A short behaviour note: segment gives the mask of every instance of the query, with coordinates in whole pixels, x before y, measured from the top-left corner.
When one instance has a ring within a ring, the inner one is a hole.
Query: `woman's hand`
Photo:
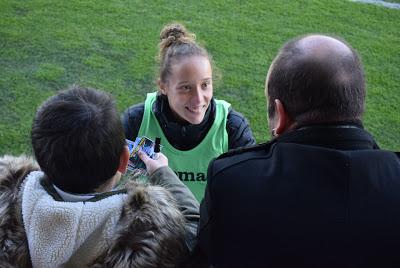
[[[152,175],[157,169],[161,167],[168,166],[168,159],[165,155],[161,153],[156,153],[158,154],[158,158],[157,159],[153,159],[149,157],[146,153],[140,150],[138,153],[138,155],[142,161],[143,161],[146,166],[147,171],[149,175]]]

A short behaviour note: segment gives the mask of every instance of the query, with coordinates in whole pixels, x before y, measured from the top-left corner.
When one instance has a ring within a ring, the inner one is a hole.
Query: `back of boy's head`
[[[125,139],[122,125],[113,100],[108,94],[92,89],[75,87],[62,92],[50,98],[42,104],[37,113],[33,122],[31,137],[34,154],[41,168],[52,183],[62,190],[73,193],[90,193],[115,175],[119,166],[121,153],[124,151]]]

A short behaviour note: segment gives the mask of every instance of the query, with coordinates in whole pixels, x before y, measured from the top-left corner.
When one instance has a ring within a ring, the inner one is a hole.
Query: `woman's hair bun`
[[[195,42],[195,35],[187,30],[186,27],[179,23],[171,23],[165,26],[160,33],[159,53],[157,59],[159,63],[159,77],[161,82],[165,82],[169,76],[172,72],[173,59],[177,60],[184,57],[199,56],[203,56],[210,60],[210,58],[206,50]]]
[[[164,47],[169,47],[171,44],[176,43],[182,43],[193,42],[195,38],[195,35],[189,32],[182,24],[177,23],[173,23],[168,25],[163,28],[160,34],[160,39],[163,46]]]

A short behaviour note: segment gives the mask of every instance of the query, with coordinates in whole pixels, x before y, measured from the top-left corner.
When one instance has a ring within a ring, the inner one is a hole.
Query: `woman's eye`
[[[186,91],[191,89],[190,85],[184,85],[180,88]]]
[[[202,82],[202,87],[205,88],[207,88],[210,84],[210,82],[204,82],[203,84]]]

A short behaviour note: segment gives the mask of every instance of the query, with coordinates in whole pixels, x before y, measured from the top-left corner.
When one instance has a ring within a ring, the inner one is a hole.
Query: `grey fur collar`
[[[131,180],[126,186],[128,193],[128,198],[124,205],[114,241],[110,241],[110,247],[99,256],[93,263],[91,267],[95,268],[106,267],[124,267],[159,268],[176,267],[183,259],[187,253],[185,242],[185,220],[177,205],[175,200],[167,190],[157,186],[148,186],[139,184]]]
[[[109,242],[109,248],[100,254],[92,263],[91,267],[168,267],[176,267],[188,253],[185,244],[185,220],[174,199],[168,191],[161,187],[144,185],[131,181],[126,185],[128,196],[124,205],[115,235],[115,239]],[[31,158],[23,156],[17,157],[5,156],[0,158],[0,267],[31,267],[27,240],[22,221],[21,209],[20,188],[25,178],[31,171],[39,170],[37,163]]]

